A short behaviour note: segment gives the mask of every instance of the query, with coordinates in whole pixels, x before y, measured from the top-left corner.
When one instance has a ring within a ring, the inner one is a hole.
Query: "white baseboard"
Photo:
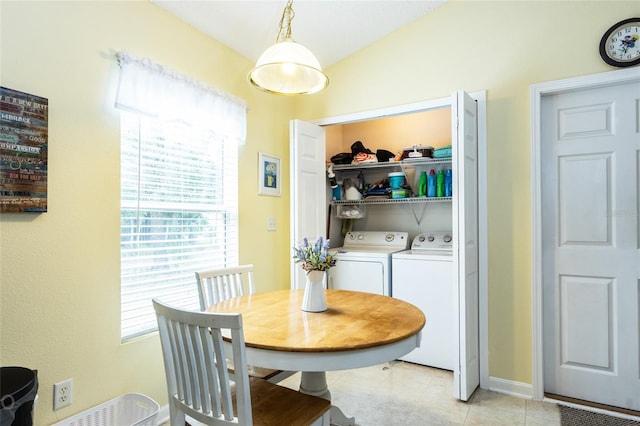
[[[167,404],[160,407],[157,418],[157,425],[162,426],[169,425],[170,421],[169,406]],[[192,426],[207,426],[202,423],[186,415],[186,421]]]
[[[169,412],[169,408],[168,404],[164,404],[166,405],[161,406],[158,413],[157,420],[157,424],[158,426],[166,424],[168,425],[169,423],[170,417]]]
[[[533,399],[533,384],[518,382],[490,376],[488,380],[488,386],[487,390],[527,399]]]
[[[497,392],[527,399],[533,399],[533,386],[530,384],[512,381],[494,377],[489,377],[487,390],[489,390]],[[604,414],[634,421],[640,421],[640,417],[618,412],[569,402],[548,397],[544,397],[543,401],[557,404],[592,412]]]

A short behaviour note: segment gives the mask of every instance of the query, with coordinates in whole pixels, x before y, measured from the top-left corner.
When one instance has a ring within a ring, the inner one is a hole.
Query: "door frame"
[[[487,203],[487,149],[486,124],[487,110],[486,91],[467,92],[477,102],[478,170],[478,271],[478,301],[479,305],[478,309],[480,380],[480,387],[486,389],[490,388],[489,377],[488,308],[488,268]],[[351,123],[441,108],[452,106],[451,96],[446,97],[366,111],[322,118],[308,121],[319,126]]]
[[[634,67],[629,69],[606,72],[590,75],[536,84],[531,86],[531,197],[532,213],[531,244],[532,319],[533,379],[533,399],[542,401],[544,397],[543,341],[542,270],[542,252],[541,171],[540,157],[541,153],[541,109],[543,97],[579,90],[640,82],[640,69]]]

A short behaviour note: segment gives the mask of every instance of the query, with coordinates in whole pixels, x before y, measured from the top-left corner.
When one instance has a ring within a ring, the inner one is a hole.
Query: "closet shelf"
[[[426,158],[407,159],[397,162],[387,162],[338,165],[333,165],[333,169],[335,173],[360,171],[364,174],[368,170],[373,174],[388,171],[396,171],[400,170],[405,173],[407,182],[412,193],[416,193],[419,175],[421,171],[426,171],[432,167],[439,168],[437,165],[448,164],[452,164],[452,158]],[[378,198],[374,197],[357,200],[332,200],[330,204],[335,206],[374,205],[410,205],[417,224],[420,224],[428,203],[452,203],[452,197],[419,197],[415,196],[406,198]]]
[[[396,204],[416,204],[427,203],[450,202],[452,201],[452,197],[410,197],[408,198],[404,198],[390,199],[380,198],[353,200],[332,200],[331,205],[373,205]]]
[[[366,169],[389,168],[400,167],[400,168],[424,165],[430,165],[451,163],[453,158],[449,157],[447,158],[429,158],[407,159],[397,162],[379,162],[371,163],[349,164],[333,164],[332,168],[335,171],[342,171]]]

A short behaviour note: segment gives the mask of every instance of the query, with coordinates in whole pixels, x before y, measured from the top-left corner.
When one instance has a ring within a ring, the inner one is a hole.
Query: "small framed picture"
[[[264,153],[259,153],[258,164],[258,192],[260,195],[279,196],[281,195],[281,163],[280,158]]]

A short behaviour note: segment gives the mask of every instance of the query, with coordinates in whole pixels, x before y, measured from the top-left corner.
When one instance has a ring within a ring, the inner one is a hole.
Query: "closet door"
[[[325,139],[325,131],[322,127],[306,122],[293,119],[290,123],[290,181],[291,191],[290,198],[291,247],[296,247],[306,236],[312,244],[319,236],[324,236],[327,217],[326,212],[327,207],[326,200]],[[304,288],[305,280],[305,271],[291,259],[291,289]]]
[[[478,254],[478,145],[477,104],[466,92],[459,91],[452,94],[452,104],[453,186],[454,190],[453,205],[454,267],[454,321],[458,335],[454,352],[456,359],[454,365],[454,397],[467,401],[475,389],[479,386],[480,376],[479,351],[479,287]]]

